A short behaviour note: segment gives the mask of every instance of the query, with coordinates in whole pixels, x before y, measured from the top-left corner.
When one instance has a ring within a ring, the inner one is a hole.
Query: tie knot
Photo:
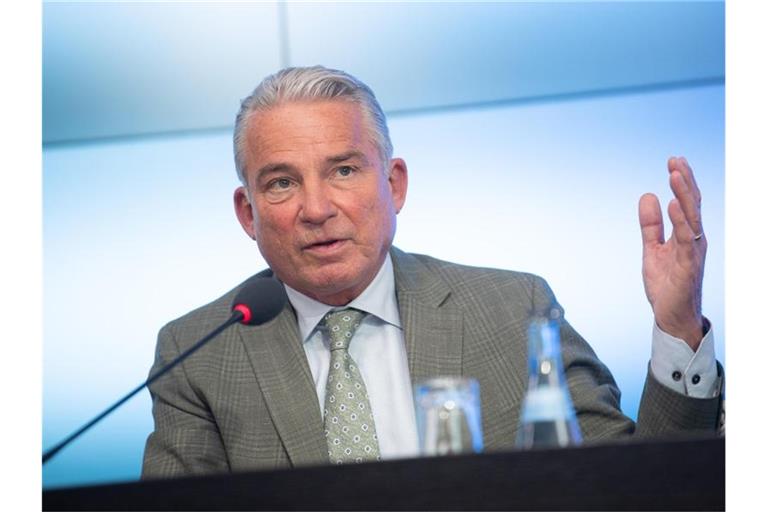
[[[323,319],[323,324],[327,327],[331,341],[330,345],[331,351],[340,349],[347,350],[353,335],[359,326],[361,321],[366,313],[355,309],[349,308],[341,310],[329,312]]]

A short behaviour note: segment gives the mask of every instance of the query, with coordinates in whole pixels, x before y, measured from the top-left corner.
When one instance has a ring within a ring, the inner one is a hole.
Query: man
[[[285,285],[290,302],[277,318],[259,327],[237,325],[151,387],[155,427],[146,444],[143,478],[417,456],[418,445],[411,385],[435,376],[472,376],[480,382],[485,448],[491,450],[512,448],[527,379],[526,334],[530,311],[559,306],[544,280],[528,274],[462,266],[419,255],[406,254],[392,246],[397,216],[406,200],[408,172],[405,160],[394,158],[384,115],[370,88],[345,73],[320,67],[287,69],[265,79],[243,103],[235,126],[234,145],[236,165],[242,184],[234,193],[235,212],[245,232],[255,240],[273,275]],[[706,244],[700,215],[700,196],[691,170],[684,158],[670,158],[668,165],[674,198],[669,207],[674,233],[665,243],[660,205],[650,193],[640,199],[640,222],[644,244],[643,280],[655,317],[653,352],[637,425],[621,413],[615,381],[584,340],[564,321],[561,331],[564,366],[582,433],[586,441],[629,434],[657,435],[716,428],[720,381],[710,327],[701,314],[701,289]],[[228,317],[234,291],[164,327],[159,336],[154,372]]]

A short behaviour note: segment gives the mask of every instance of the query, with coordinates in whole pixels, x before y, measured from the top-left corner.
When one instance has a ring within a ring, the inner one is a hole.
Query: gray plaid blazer
[[[235,325],[150,387],[155,428],[147,440],[141,478],[150,478],[323,464],[328,462],[322,420],[313,381],[300,338],[294,311],[289,304],[275,319],[261,326]],[[480,382],[485,451],[513,449],[521,403],[527,386],[527,332],[530,311],[557,304],[545,280],[530,274],[457,265],[392,248],[397,298],[404,329],[410,374],[413,382],[437,376],[472,376]],[[692,431],[716,431],[720,398],[688,399],[660,384],[648,372],[637,424],[620,412],[620,393],[609,371],[568,323],[563,324],[561,338],[564,366],[582,434],[586,442],[626,435],[663,436]],[[229,317],[231,302],[239,287],[211,303],[163,326],[159,334],[153,373]]]

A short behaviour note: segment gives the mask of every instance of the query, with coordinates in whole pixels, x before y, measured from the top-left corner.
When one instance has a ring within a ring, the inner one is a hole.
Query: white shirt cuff
[[[711,325],[706,321],[708,329],[695,353],[685,341],[670,335],[661,330],[654,321],[652,341],[651,371],[656,379],[665,386],[687,396],[698,398],[709,398],[717,396],[719,392],[718,380],[713,337]]]

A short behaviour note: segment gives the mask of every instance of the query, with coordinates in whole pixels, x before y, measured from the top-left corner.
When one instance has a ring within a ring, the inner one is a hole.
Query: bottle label
[[[574,413],[570,398],[565,391],[557,387],[543,387],[528,391],[524,401],[521,421],[526,422],[552,421],[559,420],[569,420],[574,418]]]

